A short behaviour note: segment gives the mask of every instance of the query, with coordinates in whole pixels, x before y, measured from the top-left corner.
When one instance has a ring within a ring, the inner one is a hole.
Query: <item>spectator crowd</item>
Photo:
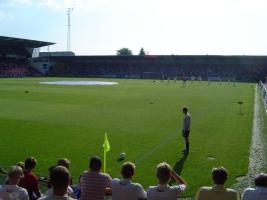
[[[264,80],[264,76],[267,72],[267,58],[236,56],[157,56],[131,56],[127,57],[123,56],[76,56],[72,57],[51,57],[51,61],[54,63],[49,70],[49,75],[53,76],[74,77],[91,77],[114,78],[124,78],[147,79],[171,79],[176,78],[181,79],[181,77],[201,77],[202,80],[220,80],[227,81],[233,79],[240,81],[253,81]]]
[[[37,74],[38,72],[31,68],[27,59],[25,58],[20,59],[12,58],[1,58],[0,56],[0,78],[13,77],[20,77],[33,76]]]
[[[38,178],[33,171],[37,163],[36,159],[32,157],[27,158],[24,162],[20,162],[10,168],[7,174],[7,178],[4,183],[0,188],[0,200],[63,200],[71,200],[75,199],[88,200],[104,200],[106,196],[110,196],[114,200],[176,200],[186,189],[187,185],[186,181],[173,170],[168,163],[164,162],[158,164],[156,170],[156,175],[158,182],[153,186],[149,186],[146,191],[141,184],[132,182],[132,179],[135,174],[135,164],[126,161],[122,166],[121,171],[121,179],[116,178],[112,179],[110,175],[101,172],[102,162],[98,156],[92,156],[89,161],[89,168],[80,175],[78,186],[72,186],[72,178],[69,170],[70,166],[70,161],[65,158],[58,160],[57,164],[49,168],[49,179],[42,179]],[[212,168],[211,175],[214,185],[210,187],[201,187],[196,193],[196,200],[237,200],[241,199],[239,193],[233,189],[229,189],[224,186],[227,180],[228,174],[227,170],[223,167]],[[249,188],[245,189],[242,195],[242,200],[267,200],[267,174],[262,173],[255,176],[255,188]],[[39,181],[44,181],[47,185],[48,189],[43,195],[39,186]],[[172,178],[176,182],[173,186],[169,185]]]

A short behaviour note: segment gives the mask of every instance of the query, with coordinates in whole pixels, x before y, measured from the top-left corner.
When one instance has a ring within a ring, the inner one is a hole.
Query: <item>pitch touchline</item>
[[[250,150],[249,162],[248,171],[248,184],[250,188],[251,184],[251,183],[254,178],[255,174],[260,173],[264,165],[265,160],[261,159],[264,158],[264,151],[263,147],[264,145],[262,139],[261,141],[262,133],[262,121],[260,113],[260,109],[259,104],[261,103],[260,98],[258,92],[258,87],[256,84],[255,93],[254,112],[253,123],[252,134]]]
[[[139,158],[136,162],[137,165],[141,163],[142,161],[146,159],[152,155],[159,149],[163,146],[168,143],[174,138],[177,136],[177,132],[176,134],[172,135],[168,138],[164,140],[155,146],[152,150],[147,152],[146,154]]]

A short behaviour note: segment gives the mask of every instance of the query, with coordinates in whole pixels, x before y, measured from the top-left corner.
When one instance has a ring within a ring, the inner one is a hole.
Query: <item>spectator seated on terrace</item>
[[[186,188],[187,184],[182,178],[171,169],[170,165],[164,162],[157,165],[157,171],[158,185],[149,187],[146,194],[141,184],[137,183],[132,183],[132,179],[135,173],[135,165],[130,162],[124,163],[121,170],[122,179],[112,179],[109,175],[100,172],[102,164],[100,157],[95,156],[90,159],[89,170],[84,172],[80,177],[81,194],[79,193],[81,200],[104,200],[106,194],[110,195],[112,190],[112,200],[140,200],[144,199],[151,200],[176,200]],[[35,158],[30,157],[26,159],[24,163],[19,162],[16,166],[12,166],[8,173],[4,171],[8,176],[7,180],[0,190],[0,200],[25,200],[36,199],[42,195],[38,186],[38,180],[32,171],[37,163]],[[69,167],[70,161],[64,158],[59,160],[56,164],[60,165],[52,167],[50,176],[52,188],[48,190],[43,197],[39,198],[41,200],[57,200],[61,199],[68,200],[72,200],[76,198],[70,187],[71,177],[69,170],[65,167]],[[201,187],[196,194],[196,200],[240,200],[239,195],[237,191],[223,187],[227,180],[228,172],[222,167],[212,168],[212,178],[215,186],[210,187]],[[262,173],[255,176],[255,184],[256,188],[248,188],[244,191],[242,200],[267,200],[267,174]],[[178,185],[171,186],[167,185],[172,177]],[[20,166],[25,167],[24,172]]]
[[[7,182],[0,190],[0,199],[3,200],[12,200],[16,199],[23,200],[29,200],[29,198],[27,190],[23,188],[18,186],[18,184],[23,176],[23,171],[21,167],[19,166],[12,166],[9,171],[8,173],[8,177]]]
[[[81,191],[81,195],[80,199],[83,200],[103,200],[105,196],[106,193],[110,190],[111,186],[111,177],[107,174],[102,173],[100,172],[102,164],[101,160],[99,157],[95,156],[90,159],[89,170],[84,172],[81,176],[80,183]]]
[[[232,189],[225,188],[224,185],[227,180],[228,173],[227,173],[226,169],[222,167],[217,167],[219,168],[213,168],[212,171],[212,178],[215,185],[211,187],[201,187],[197,193],[196,198],[196,200],[211,200],[209,199],[216,200],[240,200],[238,192]]]
[[[118,180],[120,179],[113,179],[112,182],[112,200],[137,200],[146,199],[146,193],[143,188],[141,184],[137,183],[132,183],[132,181],[131,180],[135,173],[135,166],[134,164],[130,162],[125,162],[127,163],[124,163],[121,170],[121,174],[123,178],[124,179]]]
[[[70,167],[70,161],[66,158],[62,158],[57,161],[57,166],[63,166],[67,168],[69,171]],[[72,177],[71,180],[70,185],[72,185]]]
[[[53,192],[53,188],[51,188],[52,186],[51,181],[51,177],[53,170],[54,169],[58,166],[62,166],[69,170],[70,165],[70,161],[68,159],[64,158],[57,160],[57,165],[55,165],[49,168],[49,179],[47,184],[50,189],[44,194],[48,196],[52,194]],[[67,189],[67,194],[72,197],[76,198],[76,196],[74,195],[72,187],[71,188],[72,182],[72,177],[70,177],[70,183]]]
[[[186,182],[175,172],[171,169],[170,165],[164,162],[160,163],[157,167],[157,173],[158,183],[160,183],[156,186],[150,186],[147,191],[147,199],[150,200],[176,200],[180,195],[186,188]],[[173,186],[169,186],[168,183],[170,182],[171,178],[174,178],[177,184],[178,185]]]
[[[49,170],[49,176],[50,176],[53,169],[57,166],[63,166],[67,168],[69,170],[70,165],[70,161],[66,158],[62,158],[58,160],[56,165],[54,165],[50,167],[49,166],[48,172]],[[48,185],[49,189],[51,187],[49,182],[48,181]],[[71,184],[69,185],[72,185],[72,181],[71,179]]]
[[[35,167],[37,162],[35,158],[31,157],[30,157],[25,160],[25,167],[23,179],[22,177],[19,183],[19,187],[20,186],[26,189],[27,189],[29,196],[31,200],[35,200],[39,197],[41,196],[41,192],[40,192],[38,183],[38,179],[33,172],[33,170]]]
[[[70,197],[68,194],[68,187],[70,183],[70,180],[71,176],[67,168],[62,166],[57,166],[52,170],[51,175],[52,192],[38,199],[43,200],[61,200],[59,199],[66,200],[74,200],[74,198]]]
[[[265,173],[261,173],[257,175],[256,174],[255,180],[255,184],[256,188],[248,188],[244,190],[243,196],[242,200],[266,200],[267,198],[267,174]]]

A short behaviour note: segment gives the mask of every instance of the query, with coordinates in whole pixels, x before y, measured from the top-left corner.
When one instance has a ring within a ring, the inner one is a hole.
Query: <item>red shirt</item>
[[[29,193],[32,192],[39,193],[38,178],[33,174],[35,173],[29,172],[24,172],[24,176],[20,181],[19,186],[25,188]]]

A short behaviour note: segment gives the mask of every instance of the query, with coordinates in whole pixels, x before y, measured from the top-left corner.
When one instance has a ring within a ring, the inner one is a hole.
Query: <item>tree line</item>
[[[121,48],[118,50],[117,51],[116,55],[121,56],[131,56],[133,55],[132,50],[131,50],[128,48]],[[138,55],[140,56],[144,56],[147,55],[147,54],[144,49],[143,46],[140,50]]]

